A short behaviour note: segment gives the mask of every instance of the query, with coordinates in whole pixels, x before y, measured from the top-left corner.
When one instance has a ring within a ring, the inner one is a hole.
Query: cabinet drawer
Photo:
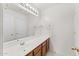
[[[41,45],[39,46],[38,47],[34,49],[34,55],[38,53],[39,51],[40,49],[41,51]]]
[[[35,56],[41,56],[41,50],[39,50],[38,53],[35,54]]]

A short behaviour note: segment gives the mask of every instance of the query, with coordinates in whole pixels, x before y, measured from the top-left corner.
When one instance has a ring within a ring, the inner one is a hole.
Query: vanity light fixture
[[[19,3],[19,5],[18,6],[23,9],[36,16],[38,16],[38,11],[33,7],[29,4],[27,3]]]

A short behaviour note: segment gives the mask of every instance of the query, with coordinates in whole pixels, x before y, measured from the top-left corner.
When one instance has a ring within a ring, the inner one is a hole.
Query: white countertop
[[[19,41],[15,40],[10,42],[7,42],[3,44],[3,55],[6,56],[23,56],[30,52],[31,51],[43,42],[50,36],[46,35],[42,35],[40,36],[33,36],[25,38],[19,39]],[[22,41],[24,42],[24,45],[20,45],[21,40]]]

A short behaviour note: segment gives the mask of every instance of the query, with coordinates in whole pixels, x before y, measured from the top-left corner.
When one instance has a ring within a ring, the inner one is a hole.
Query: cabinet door
[[[42,42],[42,56],[46,55],[47,51],[47,43],[46,40],[43,44]]]
[[[39,46],[34,49],[34,55],[36,55],[41,49],[41,45]]]
[[[42,48],[42,56],[45,56],[47,52],[46,50],[46,46],[45,44]]]
[[[41,56],[41,50],[39,50],[38,53],[35,54],[35,56]]]

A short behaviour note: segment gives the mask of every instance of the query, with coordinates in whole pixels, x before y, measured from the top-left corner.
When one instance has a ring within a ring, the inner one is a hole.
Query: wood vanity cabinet
[[[42,43],[42,56],[46,55],[47,51],[47,42],[46,41]]]
[[[41,56],[42,55],[41,52],[41,45],[40,45],[34,49],[34,56]]]
[[[29,53],[25,56],[45,56],[47,53],[49,49],[49,39],[51,38],[49,38],[46,40],[41,44],[34,49]]]
[[[25,56],[33,56],[33,51],[32,51]]]
[[[42,54],[41,55],[41,50],[39,50],[38,53],[37,53],[33,56],[41,56]]]

